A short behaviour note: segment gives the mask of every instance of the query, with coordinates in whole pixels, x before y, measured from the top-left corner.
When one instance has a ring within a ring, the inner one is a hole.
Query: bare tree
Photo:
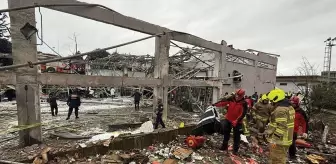
[[[313,87],[311,82],[315,78],[312,76],[318,75],[317,69],[318,71],[318,67],[316,64],[312,64],[304,57],[302,57],[302,62],[300,66],[296,69],[297,73],[297,75],[303,77],[304,81],[305,82],[300,81],[300,85],[298,85],[298,81],[294,81],[293,79],[293,82],[304,96],[303,100],[303,104],[306,109],[308,115],[312,115],[311,114],[313,110],[312,104],[314,100],[311,97],[312,87]],[[303,89],[302,87],[299,87],[303,85]]]
[[[10,33],[8,20],[8,16],[4,13],[0,13],[0,38],[4,38],[7,39],[11,36],[9,35]]]
[[[302,61],[301,66],[297,68],[297,73],[301,76],[309,76],[318,75],[318,71],[317,73],[318,66],[316,64],[312,64],[308,61],[306,57],[302,57]]]

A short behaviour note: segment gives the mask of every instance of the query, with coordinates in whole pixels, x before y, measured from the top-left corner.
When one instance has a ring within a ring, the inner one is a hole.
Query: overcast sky
[[[336,0],[234,0],[168,0],[81,0],[86,2],[99,3],[109,7],[125,15],[133,17],[171,29],[189,33],[217,43],[223,40],[239,49],[247,49],[249,48],[281,55],[278,65],[278,75],[292,75],[296,73],[294,69],[301,65],[302,57],[306,57],[311,63],[319,66],[319,70],[323,68],[324,46],[324,40],[329,37],[336,37]],[[44,41],[53,47],[63,55],[69,55],[74,49],[74,43],[70,38],[76,33],[78,42],[78,49],[82,52],[90,51],[96,48],[101,48],[125,42],[146,36],[147,35],[63,13],[46,9],[42,9],[43,19],[43,29]],[[154,54],[154,39],[150,39],[139,43],[117,49],[118,52],[129,53],[139,55],[150,54]],[[7,0],[0,0],[0,8],[7,8]],[[39,50],[45,52],[53,52],[45,46],[40,46]],[[336,71],[336,59],[333,55],[332,69]],[[37,27],[41,21],[37,15]]]

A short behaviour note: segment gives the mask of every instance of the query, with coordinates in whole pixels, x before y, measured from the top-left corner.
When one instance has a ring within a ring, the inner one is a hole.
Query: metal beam
[[[127,77],[115,76],[92,76],[73,74],[62,74],[48,73],[44,73],[42,74],[41,74],[39,79],[42,84],[47,85],[73,86],[92,87],[116,86],[154,86],[161,85],[161,81],[160,79],[148,78]]]
[[[88,6],[89,4],[84,2],[80,2],[75,0],[26,0],[21,3],[21,7],[30,6],[36,6],[51,5],[56,4],[55,6],[49,6],[45,8],[47,8],[58,11],[78,16],[97,21],[109,24],[139,32],[151,35],[153,35],[164,32],[174,31],[174,34],[172,35],[172,39],[181,42],[194,45],[201,47],[210,49],[216,51],[220,51],[221,49],[219,44],[211,42],[196,36],[190,34],[179,32],[163,27],[143,21],[141,20],[126,16],[112,10],[108,10],[98,6]],[[76,6],[64,6],[65,4],[76,4]],[[56,6],[58,4],[63,6]],[[84,6],[78,6],[82,4]]]
[[[178,79],[174,79],[167,85],[174,86],[182,86],[199,87],[207,86],[210,87],[216,87],[220,85],[220,82],[218,81],[213,81],[197,80],[190,80]]]
[[[72,86],[91,87],[117,86],[147,86],[151,87],[158,86],[190,86],[194,87],[207,86],[211,86],[216,87],[221,83],[217,81],[191,80],[177,79],[170,79],[163,83],[162,80],[154,78],[127,77],[115,76],[93,76],[74,74],[67,74],[47,73],[43,73],[38,75],[38,79],[39,84],[46,85]],[[12,85],[16,84],[16,77],[14,72],[0,72],[0,84],[8,85]]]

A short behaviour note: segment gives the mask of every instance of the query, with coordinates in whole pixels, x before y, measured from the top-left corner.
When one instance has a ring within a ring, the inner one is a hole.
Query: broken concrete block
[[[165,164],[177,164],[178,162],[174,159],[167,159],[162,163]]]
[[[179,148],[175,150],[173,154],[174,154],[174,156],[178,159],[183,160],[189,157],[193,152],[192,150],[181,148]]]
[[[130,159],[131,157],[131,155],[129,154],[121,154],[119,155],[122,159],[126,160],[124,159]]]

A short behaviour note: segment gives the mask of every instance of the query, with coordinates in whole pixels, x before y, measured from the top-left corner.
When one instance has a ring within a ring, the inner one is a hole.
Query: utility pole
[[[18,125],[23,127],[24,130],[19,130],[20,144],[22,146],[27,146],[35,144],[40,143],[42,139],[41,130],[41,123],[40,100],[39,95],[40,90],[40,86],[37,81],[38,77],[38,71],[36,66],[32,67],[22,67],[15,70],[16,76],[16,97],[17,105]],[[14,65],[19,64],[30,62],[37,62],[37,56],[36,33],[31,35],[30,40],[27,40],[24,36],[19,30],[27,23],[33,26],[37,25],[36,24],[35,15],[35,10],[34,8],[28,9],[9,12],[12,43],[12,53]],[[8,4],[9,8],[16,8],[20,6],[24,0],[8,0]]]
[[[74,32],[73,37],[74,38],[68,37],[75,42],[75,53],[73,54],[77,54],[78,50],[77,37],[76,32],[75,34]]]
[[[336,45],[333,43],[336,39],[336,37],[332,39],[330,36],[328,39],[324,41],[326,44],[325,48],[324,65],[324,70],[322,70],[328,73],[327,80],[328,86],[330,83],[331,63],[332,47]]]

